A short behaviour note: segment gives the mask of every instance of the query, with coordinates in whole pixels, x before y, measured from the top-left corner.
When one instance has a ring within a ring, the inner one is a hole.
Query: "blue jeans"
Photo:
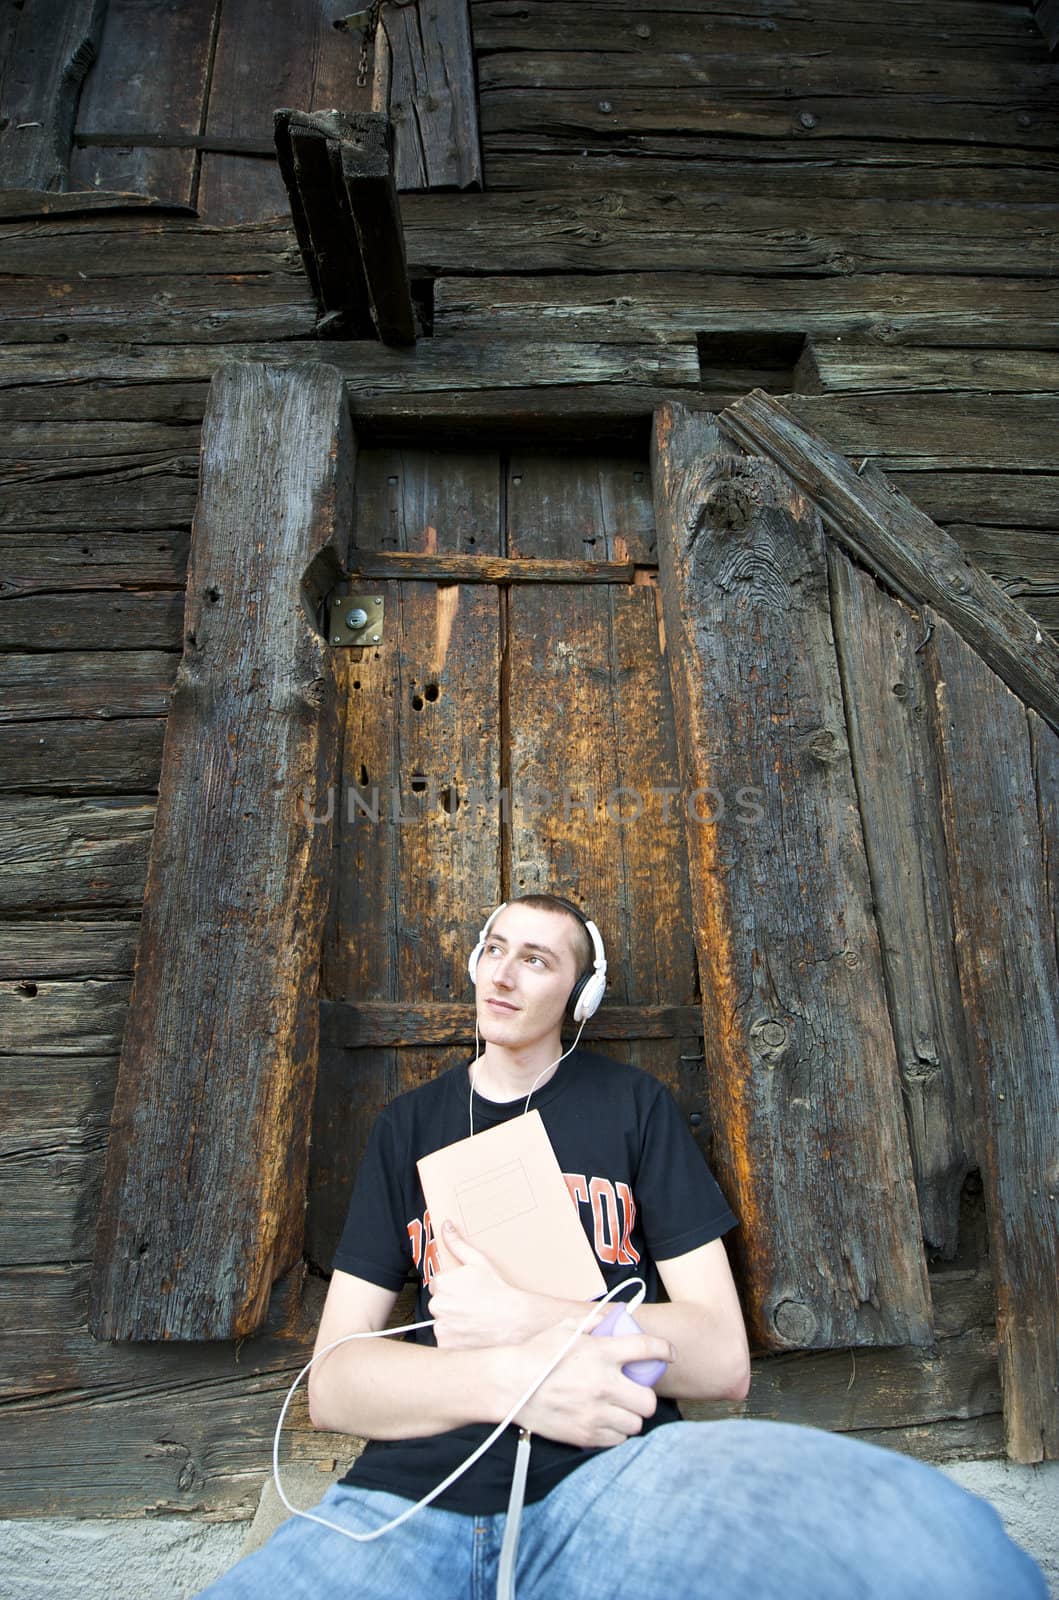
[[[809,1428],[768,1421],[669,1424],[592,1458],[524,1512],[516,1575],[517,1600],[655,1600],[702,1596],[712,1600],[1046,1600],[1045,1583],[1034,1561],[1008,1538],[994,1509],[929,1466],[891,1451]],[[331,1600],[354,1596],[361,1600],[493,1600],[505,1515],[475,1516],[430,1508],[372,1544],[359,1544],[296,1517],[281,1526],[268,1543],[203,1591],[202,1600]],[[356,1532],[378,1527],[408,1505],[396,1496],[335,1485],[315,1510]]]

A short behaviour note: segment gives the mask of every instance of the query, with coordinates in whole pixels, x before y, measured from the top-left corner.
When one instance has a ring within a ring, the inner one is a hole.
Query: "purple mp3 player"
[[[592,1336],[612,1336],[625,1337],[641,1333],[641,1329],[623,1305],[616,1304],[599,1324],[591,1330]],[[652,1387],[659,1381],[666,1369],[667,1363],[660,1360],[641,1360],[625,1364],[622,1369],[625,1376],[642,1385]]]

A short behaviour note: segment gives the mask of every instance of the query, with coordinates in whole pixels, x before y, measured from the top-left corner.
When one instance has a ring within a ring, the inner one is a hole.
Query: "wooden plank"
[[[158,787],[166,718],[153,718],[144,717],[73,720],[57,717],[43,723],[31,722],[0,725],[0,793],[88,795],[155,794]]]
[[[902,496],[867,482],[820,434],[800,423],[777,401],[756,392],[725,411],[722,420],[727,432],[748,448],[763,451],[812,497],[832,537],[897,593],[934,606],[1026,702],[1059,729],[1059,645],[1039,631],[1030,616],[966,558],[958,545]]]
[[[415,345],[416,325],[407,273],[402,225],[394,182],[391,126],[386,117],[369,113],[305,112],[282,109],[275,113],[276,148],[305,269],[318,304],[321,337],[380,338],[385,345]]]
[[[0,801],[0,887],[0,912],[32,913],[94,908],[138,908],[143,897],[149,841],[155,819],[155,802],[136,797],[50,799],[17,795]]]
[[[332,164],[348,199],[364,269],[371,315],[379,338],[388,346],[415,345],[417,330],[408,275],[402,220],[396,192],[390,124],[384,119],[367,114],[355,118],[355,133],[331,151]],[[442,8],[452,0],[441,0]]]
[[[630,339],[693,340],[700,331],[734,332],[750,329],[808,333],[816,337],[874,339],[885,345],[954,345],[1054,350],[1059,348],[1059,286],[1043,278],[942,275],[928,265],[916,274],[879,273],[829,279],[823,294],[818,277],[770,277],[764,295],[760,277],[742,275],[733,264],[724,276],[698,273],[612,272],[603,281],[582,275],[445,277],[435,284],[435,333],[488,332],[500,338],[512,330],[528,340],[549,333],[567,346],[581,340],[624,342]]]
[[[380,582],[386,616],[382,646],[362,653],[339,652],[344,723],[330,924],[323,959],[322,994],[336,1001],[384,1001],[402,1005],[450,1003],[470,992],[465,955],[483,916],[479,898],[490,906],[500,899],[500,816],[478,796],[497,794],[500,768],[500,594],[480,585]],[[495,455],[418,450],[371,450],[360,459],[355,522],[356,538],[373,548],[422,553],[499,553],[499,472]],[[432,1076],[468,1052],[422,1045],[400,1051],[384,1043],[351,1056],[330,1044],[321,1052],[306,1243],[312,1260],[329,1266],[348,1200],[349,1189],[375,1114],[400,1090]]]
[[[134,437],[154,446],[167,442],[156,418],[143,418],[148,385],[172,385],[194,403],[203,384],[229,360],[263,360],[274,366],[320,362],[338,367],[350,385],[352,403],[372,416],[375,397],[385,393],[488,390],[599,384],[700,386],[700,374],[694,343],[662,345],[656,339],[628,345],[587,342],[561,348],[547,339],[528,340],[481,334],[420,342],[414,352],[383,347],[372,341],[226,343],[214,348],[201,343],[127,345],[117,352],[109,342],[80,344],[75,352],[57,353],[55,344],[8,344],[0,390],[93,384],[126,391],[126,410],[114,414],[141,420],[145,429]],[[63,413],[55,421],[54,438],[79,437],[72,420]],[[186,423],[203,409],[188,410],[171,420]],[[93,411],[87,421],[97,423],[102,412]]]
[[[393,6],[382,11],[376,46],[374,109],[390,114],[395,129],[395,178],[401,191],[443,188],[480,189],[483,183],[478,120],[478,88],[468,0],[438,0],[429,8]]]
[[[654,521],[649,468],[645,457],[628,453],[602,453],[598,448],[575,454],[556,455],[555,451],[522,449],[512,456],[512,485],[523,501],[528,494],[540,500],[543,509],[540,524],[533,528],[526,513],[513,533],[512,551],[518,559],[603,560],[651,565],[656,561]]]
[[[271,146],[274,108],[296,106],[312,111],[337,107],[349,110],[359,103],[354,81],[358,38],[334,27],[335,6],[326,0],[224,0],[216,43],[204,132],[216,136],[260,137]],[[288,212],[285,192],[276,161],[208,153],[203,156],[198,200],[200,217],[214,225],[254,222]]]
[[[233,1337],[249,1332],[263,1321],[272,1282],[298,1258],[317,1037],[316,980],[324,912],[327,832],[307,825],[306,809],[333,764],[337,731],[328,647],[305,621],[301,588],[340,570],[351,508],[353,444],[340,376],[329,368],[275,369],[234,364],[217,376],[204,430],[202,486],[192,543],[184,654],[172,702],[129,1021],[125,1032],[98,1236],[91,1325],[97,1337]],[[248,1138],[257,1152],[251,1169],[241,1158]],[[229,821],[220,835],[212,820],[219,805]],[[269,538],[248,541],[245,529],[267,530]],[[240,959],[232,963],[233,926]],[[273,997],[263,1016],[261,994]]]
[[[385,579],[420,579],[439,582],[484,583],[503,585],[515,583],[632,583],[635,573],[633,561],[548,560],[532,556],[513,558],[447,553],[428,555],[411,552],[374,552],[364,550],[356,553],[355,576]]]
[[[181,339],[211,342],[305,338],[313,333],[316,317],[309,290],[301,278],[219,274],[210,278],[174,276],[110,278],[104,283],[81,269],[50,287],[31,280],[11,279],[6,287],[5,337],[13,342],[36,342],[43,336],[60,341],[78,339],[125,341],[133,334],[146,342],[168,342],[176,332]]]
[[[0,651],[42,650],[47,652],[84,650],[86,641],[104,651],[171,650],[180,648],[183,608],[183,592],[145,591],[121,594],[93,592],[66,594],[58,604],[42,605],[38,599],[7,594],[5,604],[0,607]]]
[[[186,578],[189,529],[158,529],[145,538],[141,531],[102,529],[88,535],[67,529],[55,531],[46,541],[5,530],[3,575],[0,579],[0,594],[6,606],[24,595],[63,594],[70,598],[77,590],[93,590],[182,585]]]
[[[50,977],[131,975],[138,932],[138,920],[76,920],[64,918],[0,922],[0,979],[20,981]]]
[[[321,1042],[343,1049],[421,1044],[467,1043],[474,1039],[474,1006],[460,1002],[407,1004],[363,1000],[355,1002],[323,1002],[321,1006]],[[683,1037],[696,1033],[702,1022],[698,1007],[675,1005],[644,1005],[622,1006],[606,1004],[586,1025],[582,1038],[605,1040]],[[2,940],[0,936],[0,960],[2,964]]]
[[[944,820],[952,890],[956,956],[966,1018],[979,1115],[993,1266],[997,1284],[999,1337],[1007,1451],[1015,1460],[1034,1461],[1059,1455],[1059,1420],[1055,1405],[1059,1343],[1059,1236],[1053,1138],[1059,1122],[1059,976],[1045,853],[1051,834],[1038,809],[1026,709],[942,618],[927,613],[935,628],[924,654],[932,677]],[[1055,764],[1055,734],[1039,721],[1034,729]]]
[[[797,388],[810,393],[863,392],[905,390],[910,391],[1046,393],[1059,389],[1059,354],[1050,351],[1024,350],[910,349],[886,350],[844,339],[826,340],[813,337],[799,366]]]
[[[655,595],[650,587],[561,589],[533,586],[509,590],[506,698],[509,722],[510,824],[507,894],[551,889],[573,897],[598,923],[608,950],[608,1002],[622,1006],[689,1006],[695,999],[695,974],[672,708],[662,654]],[[648,473],[642,459],[596,451],[574,458],[523,451],[513,452],[507,472],[508,552],[516,560],[532,551],[551,559],[643,557],[651,532],[637,541],[645,520]],[[688,1116],[701,1105],[701,1066],[681,1059],[701,1052],[682,1038],[608,1041],[608,1053],[632,1061],[665,1081]]]
[[[930,1342],[930,1307],[898,1077],[831,632],[823,530],[812,508],[769,462],[739,456],[712,422],[673,405],[658,416],[653,464],[662,597],[685,789],[710,795],[713,821],[687,829],[705,1024],[714,1055],[709,1087],[719,1169],[740,1215],[752,1337],[767,1348]],[[759,801],[756,826],[717,811],[749,788]]]
[[[0,653],[0,723],[34,721],[50,718],[164,716],[180,658],[173,652],[124,650],[61,651],[26,654]]]
[[[546,133],[528,139],[515,135],[493,137],[485,151],[485,182],[488,192],[598,188],[604,186],[624,192],[646,188],[659,192],[696,189],[719,181],[736,193],[752,184],[759,194],[818,196],[823,180],[833,200],[881,195],[898,202],[951,198],[955,173],[965,201],[1036,202],[1057,168],[1054,153],[1019,148],[1016,126],[1007,145],[923,141],[885,145],[885,165],[880,159],[880,141],[814,137],[809,160],[801,127],[787,139],[755,140],[746,145],[719,134],[643,133],[627,145],[604,134],[569,143]]]
[[[118,143],[119,138],[147,130],[173,135],[197,135],[202,125],[214,32],[220,9],[219,0],[191,6],[172,0],[108,0],[97,57],[87,76],[78,106],[74,144],[70,161],[71,188],[141,192],[193,207],[197,182],[197,162],[193,150]],[[114,145],[86,147],[76,141],[86,135],[114,135]]]
[[[982,53],[1037,59],[1027,39],[1026,19],[1017,6],[961,0],[958,31],[947,9],[896,0],[882,11],[869,0],[753,0],[735,5],[729,0],[619,0],[605,6],[590,0],[538,0],[531,11],[510,6],[509,0],[476,0],[474,19],[476,49],[491,52],[560,43],[569,51],[620,50],[628,54],[685,49],[702,41],[719,50],[747,49],[760,41],[770,50],[796,51],[816,44],[821,29],[826,29],[830,49],[843,42],[869,50],[917,52],[928,58],[966,53],[976,60]]]
[[[890,470],[886,475],[894,486],[914,500],[919,509],[941,524],[982,524],[981,539],[987,539],[990,527],[1010,530],[1012,535],[1025,529],[1053,530],[1059,525],[1059,475],[1043,472],[1027,473],[964,470],[908,473]]]
[[[926,633],[921,621],[832,545],[828,552],[831,607],[850,747],[900,1075],[924,1240],[934,1250],[951,1259],[958,1245],[961,1191],[968,1172],[977,1165],[974,1107],[955,960],[937,777],[925,727],[930,692],[916,652]]]
[[[1055,945],[1059,951],[1059,746],[1054,736],[1033,712],[1028,712],[1028,718],[1031,746],[1031,756],[1036,788],[1036,797],[1041,836],[1045,893],[1050,910]]]
[[[199,1343],[191,1346],[93,1344],[79,1328],[48,1350],[55,1390],[10,1403],[5,1410],[11,1445],[0,1487],[3,1515],[69,1515],[72,1505],[88,1514],[198,1514],[207,1509],[248,1518],[256,1507],[268,1465],[272,1434],[283,1394],[312,1348],[312,1323],[319,1318],[321,1295],[309,1283],[304,1312],[301,1308],[302,1273],[299,1268],[279,1287],[266,1333],[235,1345]],[[357,1446],[330,1435],[313,1435],[302,1395],[292,1408],[286,1442],[290,1458],[324,1459],[332,1469],[336,1450],[354,1452]],[[70,1470],[60,1485],[54,1467],[60,1457]],[[25,1343],[25,1333],[19,1331],[6,1345]],[[77,1309],[84,1328],[83,1286]]]
[[[277,157],[307,278],[316,301],[320,330],[330,336],[371,337],[372,328],[364,266],[345,188],[333,168],[330,145],[339,139],[339,112],[311,115],[294,110],[278,109],[274,114],[274,135]]]
[[[89,213],[82,217],[48,217],[26,224],[6,223],[1,231],[6,272],[15,277],[69,277],[75,254],[78,268],[94,278],[182,277],[205,278],[230,275],[285,275],[294,282],[300,278],[300,267],[290,259],[291,233],[289,224],[216,230],[194,219],[135,215],[121,216]]]
[[[311,1319],[321,1304],[323,1289],[310,1282],[302,1284],[300,1270],[279,1286],[267,1330],[236,1347],[226,1342],[205,1342],[177,1347],[156,1344],[94,1341],[88,1333],[89,1262],[78,1260],[55,1265],[25,1264],[5,1271],[4,1317],[0,1327],[0,1347],[6,1360],[0,1382],[5,1402],[31,1402],[33,1410],[76,1402],[77,1394],[98,1399],[101,1394],[131,1396],[153,1390],[160,1395],[160,1417],[179,1406],[178,1390],[181,1384],[252,1377],[265,1371],[282,1372],[298,1358],[300,1341],[308,1334],[311,1342]],[[304,1291],[305,1308],[298,1308],[299,1291]]]
[[[22,978],[0,993],[0,1016],[6,1053],[21,1055],[57,1056],[117,1054],[128,1008],[129,984],[126,980],[89,978],[79,981]]]
[[[19,221],[43,217],[56,218],[118,210],[163,212],[174,211],[190,211],[192,207],[187,207],[146,194],[105,191],[62,192],[15,188],[0,191],[0,222]]]
[[[82,1260],[91,1252],[93,1220],[103,1169],[103,1158],[116,1076],[116,1056],[102,1053],[115,1050],[120,1037],[120,1021],[116,1038],[96,1037],[91,1054],[62,1058],[29,1050],[17,1058],[17,1071],[6,1073],[0,1096],[0,1259],[7,1267]],[[122,990],[120,1008],[123,1021],[128,983],[116,987]]]
[[[816,137],[896,142],[922,140],[925,126],[941,141],[1053,149],[1058,121],[1046,88],[1013,88],[1004,98],[977,100],[972,89],[949,98],[943,93],[922,92],[843,95],[829,85],[805,89],[786,98],[782,81],[752,89],[715,82],[703,88],[628,88],[621,81],[607,94],[579,88],[488,89],[480,94],[480,125],[486,148],[495,140],[506,139],[509,146],[543,137],[569,147],[593,137],[667,132],[783,141],[801,137],[808,152]]]
[[[98,46],[106,0],[33,0],[27,5],[12,8],[6,22],[6,64],[0,100],[0,188],[56,190],[66,188],[70,143],[80,86]]]
[[[826,195],[758,198],[752,186],[745,192],[708,186],[670,196],[640,189],[620,195],[549,190],[482,195],[408,194],[401,199],[410,276],[423,276],[443,263],[446,274],[506,273],[516,259],[525,273],[595,272],[604,259],[609,272],[762,273],[772,278],[798,273],[837,278],[878,273],[961,273],[968,266],[968,238],[973,240],[974,268],[980,274],[1052,278],[1059,205],[1052,199],[1000,207],[954,198],[905,203],[896,227],[893,203],[870,196],[834,204]],[[537,95],[545,119],[577,117],[572,95],[557,101]],[[1050,111],[1039,142],[1055,143],[1059,113]],[[613,120],[595,113],[596,96],[583,96],[586,123]],[[920,137],[927,109],[921,105],[908,116]],[[658,92],[662,120],[678,97]],[[790,119],[792,102],[779,102],[778,117]],[[674,122],[681,127],[683,112],[671,111]],[[691,95],[690,106],[703,104],[703,96]]]
[[[612,113],[620,119],[649,92],[667,88],[680,92],[696,89],[709,98],[725,90],[752,104],[786,97],[797,115],[805,97],[822,94],[854,100],[873,98],[896,104],[911,97],[925,97],[946,107],[958,102],[996,107],[1037,103],[1059,80],[1052,65],[1028,50],[1022,59],[986,53],[942,55],[925,54],[919,44],[870,49],[848,33],[845,42],[831,41],[827,50],[778,48],[774,31],[758,30],[756,39],[743,37],[741,49],[727,51],[710,28],[684,19],[685,37],[677,48],[655,41],[651,50],[629,51],[600,46],[575,51],[566,40],[538,38],[516,48],[483,53],[478,74],[481,92],[560,91],[569,97],[589,88],[617,101]]]

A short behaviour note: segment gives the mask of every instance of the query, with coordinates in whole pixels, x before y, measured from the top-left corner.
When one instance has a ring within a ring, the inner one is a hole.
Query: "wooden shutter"
[[[899,1084],[830,622],[825,539],[816,510],[770,463],[745,457],[722,436],[713,418],[671,406],[657,416],[654,472],[661,586],[685,788],[701,798],[687,830],[718,1164],[741,1217],[752,1328],[757,1341],[771,1348],[930,1342],[931,1314],[909,1149],[900,1108]],[[760,800],[758,816],[742,821],[737,808],[751,795]]]
[[[1008,1453],[1024,1461],[1058,1453],[1059,1211],[1054,1151],[1059,1087],[1055,775],[1059,772],[1059,648],[957,546],[880,477],[864,476],[775,402],[756,392],[715,419],[670,406],[656,416],[655,486],[662,585],[685,782],[722,792],[757,783],[764,791],[762,824],[738,837],[720,824],[688,831],[707,1036],[715,1041],[711,1090],[720,1167],[741,1213],[751,1321],[763,1343],[913,1342],[930,1334],[915,1199],[928,1243],[942,1254],[954,1253],[959,1183],[972,1165],[981,1168],[989,1217]]]
[[[272,1282],[300,1257],[306,1186],[306,1162],[317,1045],[319,948],[327,901],[330,829],[313,820],[334,766],[337,728],[330,649],[313,624],[313,604],[341,572],[350,519],[354,445],[343,383],[334,368],[231,364],[214,377],[203,433],[201,488],[193,528],[185,620],[185,645],[168,720],[140,940],[119,1072],[97,1241],[91,1325],[98,1338],[229,1338],[251,1332],[263,1319]]]

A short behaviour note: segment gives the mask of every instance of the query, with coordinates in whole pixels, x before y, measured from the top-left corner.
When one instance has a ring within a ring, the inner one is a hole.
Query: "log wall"
[[[165,1510],[244,1516],[256,1500],[281,1391],[310,1341],[321,1285],[296,1271],[274,1296],[268,1331],[238,1346],[99,1345],[87,1333],[88,1268],[144,888],[169,694],[176,677],[202,414],[210,375],[227,358],[331,360],[347,375],[355,427],[369,445],[429,436],[438,446],[482,434],[549,443],[602,440],[646,468],[650,410],[665,397],[717,411],[757,384],[778,393],[841,451],[880,468],[1054,633],[1059,631],[1059,288],[1056,283],[1056,70],[1029,6],[974,0],[898,0],[882,9],[859,0],[612,0],[606,7],[546,0],[472,4],[484,192],[405,193],[402,203],[410,275],[432,309],[433,332],[410,353],[313,340],[315,309],[268,153],[221,149],[223,138],[260,139],[254,108],[201,122],[205,59],[234,77],[222,26],[244,8],[222,6],[194,42],[199,145],[81,147],[64,172],[55,139],[5,159],[0,465],[0,1096],[5,1437],[0,1515]],[[934,1346],[760,1357],[747,1411],[859,1432],[938,1459],[1000,1449],[999,1380],[981,1186],[974,1170],[938,1196],[940,1250],[931,1263]],[[297,84],[274,103],[333,104],[335,70],[306,47]],[[293,1451],[331,1464],[344,1445],[310,1433],[303,1411],[293,1422]],[[259,37],[264,73],[311,35]],[[115,128],[131,124],[88,73],[81,111],[109,105]],[[159,90],[156,133],[195,122]]]

